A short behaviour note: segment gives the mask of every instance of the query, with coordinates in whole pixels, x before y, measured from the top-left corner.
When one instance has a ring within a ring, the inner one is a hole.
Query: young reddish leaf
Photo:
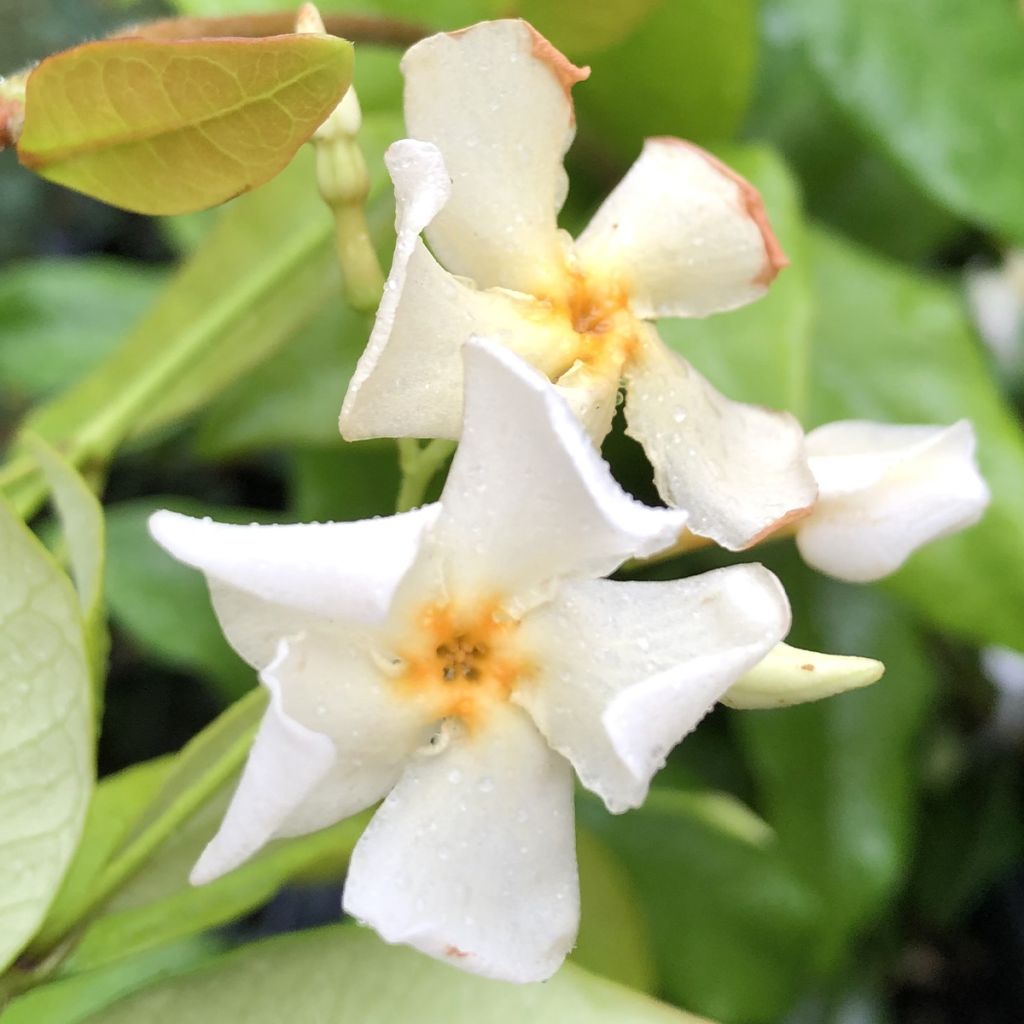
[[[333,109],[352,79],[352,44],[331,36],[290,35],[258,39],[204,39],[163,42],[130,37],[89,43],[48,58],[33,71],[28,80],[24,127],[18,146],[20,161],[43,177],[121,207],[147,214],[178,214],[212,206],[261,184],[276,174]]]

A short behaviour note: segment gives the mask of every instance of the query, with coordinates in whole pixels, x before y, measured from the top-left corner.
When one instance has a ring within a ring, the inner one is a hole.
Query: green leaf
[[[330,865],[334,877],[339,879],[370,815],[360,815],[306,837],[272,843],[245,864],[213,882],[196,888],[189,883],[188,874],[219,826],[235,786],[234,780],[168,837],[140,871],[119,890],[85,932],[65,966],[67,971],[91,970],[136,953],[188,937],[236,919],[267,902],[285,882],[321,863]]]
[[[3,1011],[4,1024],[79,1024],[100,1010],[140,988],[159,979],[186,971],[197,966],[220,949],[220,944],[211,939],[195,939],[124,959],[104,968],[58,979],[30,990],[5,1007]]]
[[[290,460],[290,514],[298,522],[356,520],[393,512],[400,481],[396,446],[389,439],[351,444],[341,443],[324,450],[309,449],[292,452]]]
[[[29,949],[36,954],[44,954],[78,921],[90,903],[92,885],[99,877],[118,848],[163,784],[172,759],[165,757],[142,763],[100,780],[93,793],[79,847],[43,925]]]
[[[491,981],[453,969],[407,948],[387,946],[369,932],[347,925],[314,930],[248,946],[188,975],[168,980],[135,994],[92,1020],[94,1024],[176,1024],[180,1021],[244,1021],[248,1024],[276,1024],[285,1019],[308,1021],[443,1021],[447,1024],[563,1024],[697,1024],[696,1018],[568,965],[545,985],[518,985]]]
[[[112,350],[126,325],[136,320],[152,299],[164,276],[162,272],[107,258],[73,260],[41,260],[7,267],[0,276],[0,376],[5,388],[30,401],[41,398],[72,384]]]
[[[812,233],[809,257],[817,300],[816,347],[813,365],[815,423],[852,417],[897,422],[947,424],[967,416],[978,431],[978,461],[992,490],[992,503],[979,525],[921,549],[886,585],[942,628],[982,642],[1019,647],[1024,611],[1024,444],[1016,418],[1003,402],[955,290],[883,261],[822,232]]]
[[[104,594],[105,537],[103,511],[98,499],[79,474],[61,456],[58,452],[37,435],[27,434],[24,439],[26,447],[42,471],[47,483],[60,520],[85,626],[85,636],[94,686],[94,698],[97,709],[101,709],[109,643],[103,598]]]
[[[654,790],[643,807],[619,818],[608,815],[592,801],[581,802],[581,819],[621,858],[632,880],[652,930],[661,991],[677,1003],[725,1020],[775,1023],[793,999],[808,971],[812,929],[817,924],[818,904],[782,859],[778,845],[767,826],[741,803],[723,794]]]
[[[558,48],[575,61],[606,49],[638,29],[644,20],[661,4],[662,0],[605,0],[600,5],[587,0],[562,0],[556,5],[543,0],[521,0],[516,13],[532,24]]]
[[[113,619],[147,654],[173,667],[201,676],[226,700],[234,700],[255,684],[255,672],[229,646],[213,612],[204,578],[165,553],[150,537],[146,521],[156,509],[169,507],[196,516],[209,515],[223,521],[252,521],[258,514],[222,509],[172,498],[148,498],[109,506],[107,512],[108,541],[110,552],[106,579],[109,606]]]
[[[368,338],[371,320],[349,307],[331,303],[287,346],[223,393],[204,416],[196,439],[200,453],[208,457],[219,458],[233,457],[264,447],[287,445],[325,445],[339,441],[338,416],[345,390]]]
[[[656,973],[649,925],[637,899],[634,887],[622,863],[607,845],[590,831],[582,828],[576,833],[581,895],[581,918],[579,935],[571,957],[577,965],[639,991],[654,992],[656,988]]]
[[[916,744],[934,689],[934,678],[914,631],[897,609],[875,592],[819,578],[789,556],[783,577],[794,604],[795,633],[802,645],[875,657],[886,664],[886,676],[873,686],[813,704],[767,712],[739,712],[731,719],[751,760],[765,812],[789,861],[822,898],[826,910],[814,956],[820,968],[834,967],[850,937],[880,913],[905,875],[914,832],[917,793]]]
[[[738,0],[725,4],[710,0],[660,0],[658,7],[621,41],[590,58],[592,76],[574,90],[582,151],[590,147],[611,153],[622,162],[632,161],[638,154],[645,136],[672,135],[697,141],[729,139],[737,127],[749,101],[756,56],[756,16],[754,0]]]
[[[352,44],[331,36],[293,35],[256,39],[205,39],[161,42],[137,38],[120,38],[88,43],[46,59],[29,75],[24,129],[17,147],[21,162],[48,179],[113,204],[145,214],[177,214],[208,207],[263,184],[280,171],[337,104],[352,79]]]
[[[0,970],[9,965],[37,929],[56,894],[81,835],[93,782],[93,723],[89,667],[79,607],[73,589],[39,542],[6,505],[0,502],[0,564],[3,568],[3,584],[0,588],[0,706],[4,707],[0,731]]]
[[[797,30],[807,42],[810,57],[829,85],[835,100],[855,117],[932,195],[961,214],[1024,243],[1024,206],[1020,201],[1020,167],[1024,166],[1024,134],[1019,130],[1024,101],[1024,21],[1016,4],[1002,0],[964,5],[960,0],[859,0],[786,0]]]
[[[771,224],[791,262],[774,282],[765,296],[747,307],[703,319],[664,319],[658,322],[658,331],[668,345],[692,362],[717,387],[734,400],[758,403],[788,410],[799,417],[806,414],[813,303],[806,248],[806,234],[797,187],[785,164],[771,150],[760,147],[732,147],[716,149],[721,158],[750,180],[760,190]]]

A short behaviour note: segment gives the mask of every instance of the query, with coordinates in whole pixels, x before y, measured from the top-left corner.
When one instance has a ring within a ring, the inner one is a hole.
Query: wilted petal
[[[432,725],[427,711],[406,695],[394,691],[359,641],[360,630],[348,636],[339,629],[326,634],[308,633],[279,641],[277,658],[260,674],[261,681],[270,693],[270,701],[235,794],[217,835],[210,842],[191,875],[195,884],[208,882],[241,864],[273,838],[306,834],[344,819],[381,799],[397,781],[409,754],[428,738]]]
[[[601,576],[631,556],[650,554],[672,543],[686,522],[685,512],[649,508],[632,499],[618,485],[565,402],[543,376],[500,346],[477,338],[464,347],[466,384],[464,437],[455,457],[441,500],[443,511],[431,535],[444,561],[449,586],[454,593],[511,597],[563,576]]]
[[[767,709],[814,701],[872,684],[882,677],[885,665],[871,658],[823,654],[779,644],[768,655],[733,684],[721,699],[728,706],[741,709]]]
[[[340,432],[349,440],[386,436],[456,438],[461,434],[463,375],[461,346],[474,333],[500,340],[546,372],[553,372],[564,362],[562,334],[550,317],[540,316],[537,302],[528,296],[502,291],[482,291],[442,269],[417,236],[447,200],[449,183],[439,151],[430,143],[402,140],[391,147],[385,158],[395,183],[397,240],[392,265],[370,338],[351,380],[340,415]]]
[[[414,560],[423,530],[436,518],[438,506],[428,506],[399,516],[344,523],[284,525],[235,525],[190,517],[165,510],[154,513],[148,522],[151,534],[173,557],[204,572],[216,596],[230,589],[259,600],[230,601],[229,597],[218,603],[219,616],[228,638],[248,658],[254,637],[264,634],[261,659],[248,659],[261,668],[269,661],[277,638],[297,629],[307,615],[316,620],[346,619],[367,622],[382,620],[401,578]],[[258,601],[272,606],[259,620]],[[274,628],[275,618],[284,614],[284,624]]]
[[[654,469],[656,487],[667,502],[690,513],[688,529],[734,551],[748,546],[783,523],[803,515],[816,499],[816,484],[807,464],[803,432],[792,415],[730,400],[719,393],[694,368],[666,348],[651,327],[646,330],[643,350],[626,366],[626,431],[642,445]]]
[[[988,503],[989,491],[975,464],[975,437],[971,424],[965,419],[949,427],[880,424],[862,421],[841,421],[813,430],[806,439],[811,468],[817,480],[821,494],[812,514],[798,526],[796,541],[807,563],[840,579],[861,582],[877,579],[897,569],[919,546],[977,522]]]
[[[414,758],[398,786],[384,802],[353,852],[344,894],[345,911],[375,928],[388,942],[403,942],[479,975],[518,982],[541,981],[554,973],[573,944],[579,919],[574,840],[571,771],[566,761],[551,751],[525,714],[504,704],[495,708],[480,731],[454,736],[442,753]]]
[[[512,20],[482,23],[457,33],[435,35],[411,47],[401,62],[406,79],[405,114],[409,135],[438,145],[452,178],[452,198],[426,232],[438,259],[452,272],[472,278],[483,287],[499,286],[539,295],[551,292],[553,282],[560,281],[564,264],[563,245],[556,229],[556,215],[565,198],[568,183],[561,162],[575,132],[570,87],[586,76],[525,22]]]
[[[757,189],[701,148],[675,138],[648,139],[639,158],[599,210],[576,244],[583,266],[619,279],[630,293],[632,310],[641,317],[700,317],[745,305],[761,296],[786,261],[770,227]]]
[[[528,710],[552,746],[571,761],[584,785],[598,793],[613,812],[642,804],[652,775],[661,767],[669,750],[688,734],[739,677],[757,663],[785,636],[790,624],[789,604],[778,580],[764,567],[750,563],[671,582],[582,581],[565,584],[552,602],[531,612],[521,623],[519,638],[539,668],[516,692],[514,699]]]

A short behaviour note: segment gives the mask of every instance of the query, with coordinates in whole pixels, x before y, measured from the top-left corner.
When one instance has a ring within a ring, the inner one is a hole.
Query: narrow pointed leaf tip
[[[31,73],[27,84],[24,126],[18,146],[20,162],[47,179],[117,206],[144,214],[173,215],[210,207],[264,183],[280,171],[334,108],[352,80],[352,44],[334,37],[302,34],[255,39],[199,39],[168,42],[126,38],[89,43],[47,58]]]

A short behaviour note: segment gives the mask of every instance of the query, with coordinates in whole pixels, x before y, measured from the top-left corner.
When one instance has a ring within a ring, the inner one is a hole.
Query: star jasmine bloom
[[[989,501],[989,491],[975,463],[975,436],[971,424],[964,419],[950,426],[889,425],[862,421],[840,421],[820,427],[807,435],[808,458],[819,488],[819,498],[811,514],[796,524],[796,543],[804,559],[814,567],[838,578],[854,582],[873,581],[897,570],[919,546],[978,522]]]
[[[556,223],[568,186],[562,160],[575,132],[570,86],[587,77],[524,21],[497,21],[427,38],[404,56],[406,124],[412,138],[393,145],[386,159],[395,184],[397,241],[394,261],[369,344],[353,376],[340,418],[341,432],[350,440],[381,436],[459,437],[463,382],[459,347],[472,333],[494,337],[553,380],[596,443],[610,430],[620,386],[624,384],[626,429],[644,447],[665,502],[690,512],[689,529],[734,550],[744,548],[812,506],[817,491],[805,457],[802,429],[790,415],[729,401],[661,341],[651,321],[661,317],[701,317],[739,307],[761,297],[785,261],[755,189],[709,154],[679,139],[654,137],[575,242]],[[424,231],[434,255],[418,237]]]
[[[573,944],[578,922],[572,771],[616,813],[640,804],[667,753],[740,678],[780,642],[790,626],[789,604],[777,579],[760,564],[740,565],[673,582],[615,582],[599,579],[629,557],[669,545],[687,520],[683,511],[647,508],[621,491],[568,407],[543,377],[498,344],[475,340],[465,346],[465,425],[440,502],[402,515],[360,522],[286,526],[231,526],[162,511],[151,519],[151,534],[174,556],[205,573],[218,617],[230,642],[258,671],[271,699],[224,822],[193,870],[193,882],[204,883],[238,866],[271,839],[315,831],[384,799],[352,855],[344,896],[345,909],[384,936],[485,976],[523,982],[550,977]]]

